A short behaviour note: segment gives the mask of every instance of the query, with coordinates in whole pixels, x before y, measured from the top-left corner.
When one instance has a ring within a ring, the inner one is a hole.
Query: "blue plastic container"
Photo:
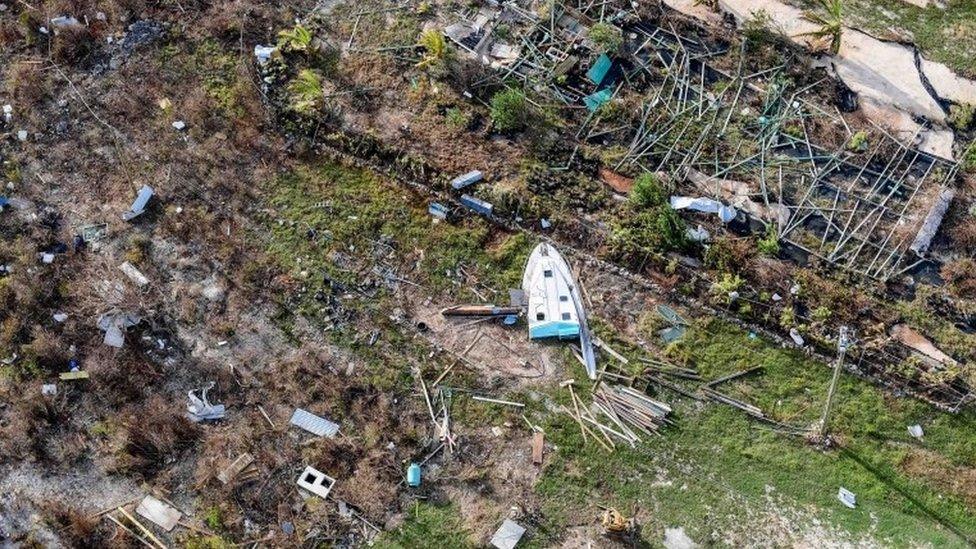
[[[420,486],[421,482],[421,467],[415,463],[411,463],[407,471],[407,482],[410,487],[416,487]]]

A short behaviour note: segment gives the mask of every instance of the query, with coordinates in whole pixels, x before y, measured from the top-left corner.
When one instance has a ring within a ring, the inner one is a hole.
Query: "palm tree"
[[[419,41],[419,45],[425,49],[425,53],[423,59],[418,63],[418,67],[426,67],[439,62],[445,58],[448,52],[446,42],[444,36],[439,32],[432,29],[427,29],[421,35]]]
[[[821,27],[817,30],[802,34],[821,38],[825,38],[829,37],[831,39],[830,50],[832,54],[836,55],[840,50],[843,27],[843,19],[842,0],[820,0],[820,5],[826,12],[825,16],[813,10],[808,10],[803,13],[803,19]]]

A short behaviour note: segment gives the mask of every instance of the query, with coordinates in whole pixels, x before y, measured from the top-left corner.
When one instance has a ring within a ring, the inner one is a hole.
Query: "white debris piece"
[[[339,425],[300,408],[295,410],[290,420],[290,424],[301,428],[309,432],[318,436],[334,437],[337,433],[339,429]]]
[[[795,344],[799,346],[803,346],[805,342],[804,340],[796,328],[791,328],[789,334]]]
[[[326,500],[336,480],[311,466],[307,466],[296,482],[298,486]]]
[[[525,533],[526,529],[510,519],[505,519],[502,524],[494,534],[490,540],[491,545],[499,549],[514,549]]]
[[[56,313],[53,315],[53,319],[57,322],[61,323],[65,322],[68,318],[68,315],[65,313]]]
[[[137,196],[130,208],[130,210],[122,214],[122,219],[125,221],[130,221],[143,213],[149,201],[154,194],[154,190],[147,185],[143,185],[143,187],[138,191]]]
[[[839,500],[846,506],[852,509],[856,507],[856,497],[854,493],[850,491],[843,487],[840,487],[837,496]]]
[[[20,130],[17,132],[17,136],[20,141],[26,141],[28,137],[28,132],[25,130]]]
[[[676,210],[685,209],[690,209],[706,213],[713,213],[717,214],[724,224],[731,221],[736,217],[737,213],[736,209],[713,199],[701,197],[672,196],[669,201],[672,208]]]
[[[120,348],[124,346],[124,330],[139,323],[141,319],[138,315],[121,313],[106,313],[100,317],[97,324],[99,328],[105,332],[103,343],[111,347]]]
[[[225,405],[221,404],[211,404],[207,396],[208,391],[215,386],[215,382],[210,382],[201,392],[201,396],[197,397],[194,390],[188,391],[187,418],[194,422],[198,423],[207,420],[215,420],[224,418],[225,414]]]
[[[40,256],[41,261],[46,264],[50,264],[54,262],[55,255],[51,253],[42,253]]]
[[[130,262],[126,261],[119,266],[120,269],[132,282],[141,287],[148,285],[150,280],[133,265]]]
[[[77,18],[70,16],[61,16],[50,19],[51,26],[57,33],[57,29],[68,27],[82,26],[80,22]]]
[[[924,436],[924,432],[920,424],[915,424],[917,425],[912,425],[908,427],[908,432],[912,437],[920,439]]]
[[[172,122],[172,127],[177,130],[183,130],[186,126],[185,122],[181,120],[180,120]]]
[[[168,532],[174,528],[182,517],[182,513],[178,510],[158,499],[152,496],[147,496],[140,503],[136,510],[137,514],[153,522]]]
[[[43,384],[41,390],[43,396],[53,396],[57,394],[57,384]]]
[[[254,55],[258,62],[258,63],[263,65],[269,61],[271,57],[277,49],[275,46],[264,46],[259,44],[254,46]]]

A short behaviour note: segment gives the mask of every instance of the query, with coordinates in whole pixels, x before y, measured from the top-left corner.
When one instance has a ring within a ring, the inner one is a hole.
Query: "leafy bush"
[[[320,108],[323,97],[323,78],[319,72],[309,69],[302,69],[288,84],[288,91],[290,95],[290,109],[302,115],[311,115]]]
[[[300,23],[293,28],[280,31],[278,35],[278,45],[283,51],[290,52],[306,53],[310,51],[311,45],[313,38],[312,32]]]
[[[770,223],[767,227],[766,235],[757,242],[757,246],[760,253],[769,257],[774,257],[778,255],[780,251],[780,246],[777,233],[775,227]]]
[[[861,130],[852,135],[847,145],[848,150],[855,152],[864,152],[868,147],[868,135],[866,131]]]
[[[655,174],[649,172],[641,175],[634,181],[634,185],[628,197],[630,204],[636,207],[643,208],[648,208],[660,206],[665,204],[667,200],[667,194],[659,179]]]
[[[420,37],[419,44],[425,51],[424,56],[418,64],[420,68],[441,64],[445,61],[448,55],[448,47],[443,34],[433,29],[428,29],[423,32]]]
[[[589,38],[597,47],[606,52],[616,52],[623,45],[623,36],[620,29],[608,23],[601,22],[592,26],[589,31]]]
[[[490,116],[497,130],[504,132],[524,130],[528,122],[529,114],[529,107],[524,93],[516,89],[506,89],[495,94],[492,98],[490,104]]]
[[[611,253],[619,259],[632,264],[643,263],[646,258],[655,254],[686,248],[688,244],[686,224],[667,202],[667,191],[657,176],[651,173],[645,173],[637,178],[629,196],[624,214],[617,218],[611,236]]]
[[[711,289],[714,303],[720,303],[731,304],[732,300],[731,294],[738,291],[744,285],[744,280],[739,276],[728,273],[724,273],[721,278],[713,284]]]
[[[951,105],[948,121],[952,127],[960,131],[964,131],[970,128],[976,120],[976,105],[970,104]]]
[[[445,113],[445,117],[447,121],[451,126],[462,129],[467,128],[470,122],[470,116],[458,107],[451,107]]]
[[[820,6],[825,13],[820,13],[812,10],[808,10],[803,13],[802,18],[807,21],[819,26],[817,30],[806,33],[805,34],[819,39],[826,38],[830,38],[830,52],[835,55],[840,51],[843,28],[843,8],[841,0],[820,0]]]

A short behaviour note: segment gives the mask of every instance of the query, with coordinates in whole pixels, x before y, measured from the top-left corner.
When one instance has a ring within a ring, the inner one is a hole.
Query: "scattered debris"
[[[141,287],[144,287],[150,283],[147,277],[133,265],[129,262],[125,260],[119,267],[122,271],[132,282]]]
[[[259,64],[264,65],[270,60],[272,56],[277,50],[277,46],[271,46],[255,45],[253,51],[256,59]]]
[[[71,371],[67,372],[63,372],[59,374],[59,379],[63,381],[68,381],[86,379],[90,379],[89,373],[84,371]]]
[[[908,427],[908,431],[909,435],[915,438],[920,439],[925,435],[923,429],[920,424],[916,424]]]
[[[737,213],[736,209],[713,199],[700,197],[671,196],[670,201],[671,207],[676,210],[685,209],[690,209],[701,212],[717,214],[723,223],[728,223],[736,217]]]
[[[464,193],[460,199],[461,204],[473,211],[481,215],[490,216],[493,211],[493,205],[485,201]]]
[[[532,451],[532,463],[535,465],[541,465],[543,461],[544,437],[544,433],[539,431],[534,431],[531,445]]]
[[[523,408],[525,407],[525,404],[511,401],[496,399],[475,395],[471,397],[473,400],[490,403],[509,406]]]
[[[419,464],[415,463],[411,463],[407,470],[407,482],[408,486],[413,487],[419,487],[421,483],[421,468]]]
[[[124,347],[124,333],[127,328],[137,325],[141,321],[141,317],[132,313],[121,313],[116,312],[103,314],[99,319],[97,324],[99,328],[105,332],[103,343],[108,346],[119,348]]]
[[[327,499],[331,490],[336,482],[335,479],[308,465],[296,482],[298,486],[324,499]]]
[[[43,384],[41,390],[43,396],[55,396],[57,393],[57,385],[52,383],[53,384]]]
[[[617,385],[613,386],[603,382],[593,396],[593,405],[616,426],[617,430],[607,430],[612,434],[616,435],[633,446],[642,440],[641,434],[648,436],[656,434],[660,427],[668,422],[667,417],[672,411],[671,407],[644,394],[630,387]]]
[[[140,503],[136,509],[136,513],[161,527],[165,531],[169,532],[177,525],[182,517],[182,513],[178,510],[158,499],[152,496],[147,495]]]
[[[194,390],[188,391],[187,418],[194,422],[198,423],[208,420],[216,420],[225,418],[225,405],[222,404],[214,405],[209,402],[207,392],[215,386],[215,382],[210,382],[206,387],[201,390],[201,396],[197,397]]]
[[[796,328],[790,328],[789,334],[794,343],[798,346],[802,347],[805,343],[804,339]]]
[[[122,214],[122,219],[125,221],[130,221],[143,214],[148,203],[154,194],[153,188],[145,185],[138,191],[136,198],[130,207],[129,211]]]
[[[628,519],[615,508],[610,507],[605,510],[601,518],[601,524],[610,537],[618,537],[633,531],[635,524],[634,518]]]
[[[918,232],[910,248],[914,252],[919,256],[924,256],[928,251],[932,241],[939,229],[953,199],[955,195],[955,189],[950,187],[943,187],[928,212],[923,223]]]
[[[258,474],[257,468],[254,464],[254,457],[249,453],[245,452],[239,456],[218,474],[217,478],[225,485],[235,480],[242,482],[254,479]]]
[[[892,327],[889,333],[896,340],[925,357],[934,361],[939,365],[943,365],[952,366],[957,364],[956,360],[939,349],[929,340],[905,324],[899,324]]]
[[[484,176],[482,172],[478,170],[474,170],[472,171],[454,178],[450,183],[451,187],[455,190],[460,190],[470,186],[482,180]]]
[[[846,506],[852,509],[856,508],[856,497],[854,493],[843,487],[840,487],[837,496],[839,501]]]
[[[496,549],[514,549],[521,539],[524,534],[526,529],[510,519],[505,519],[501,525],[491,538],[490,542]]]
[[[444,205],[440,203],[436,202],[431,202],[428,208],[428,211],[434,218],[442,220],[447,220],[449,216],[449,209]]]
[[[182,131],[186,127],[186,123],[182,120],[178,120],[171,123],[172,127],[178,131]]]
[[[462,317],[474,316],[475,317],[492,317],[514,315],[519,315],[522,311],[522,307],[510,307],[491,305],[457,305],[443,309],[440,313],[444,316],[451,317],[455,316]]]
[[[295,410],[290,420],[290,424],[298,427],[318,436],[323,436],[331,438],[335,436],[339,430],[340,426],[326,419],[299,408]]]

